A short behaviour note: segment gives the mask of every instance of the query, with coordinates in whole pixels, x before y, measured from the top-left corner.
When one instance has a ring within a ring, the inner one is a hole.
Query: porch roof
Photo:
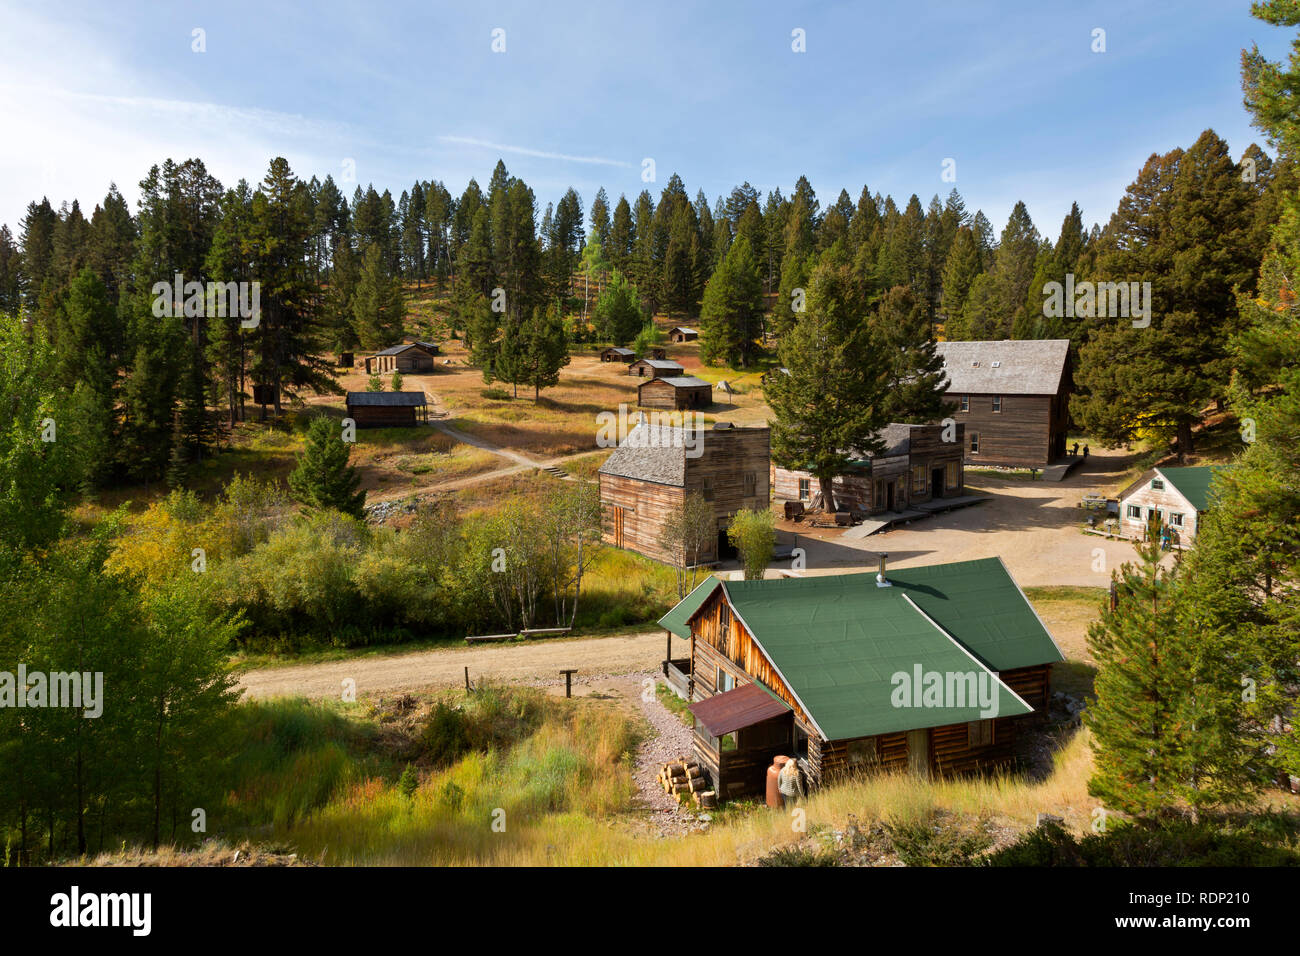
[[[712,737],[719,737],[789,712],[791,708],[760,683],[749,683],[689,705],[689,709]]]

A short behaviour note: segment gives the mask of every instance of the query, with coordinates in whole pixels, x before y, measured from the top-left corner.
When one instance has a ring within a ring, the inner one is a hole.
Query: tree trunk
[[[1188,454],[1193,451],[1193,439],[1192,426],[1190,421],[1185,420],[1179,423],[1177,433],[1177,450],[1180,463],[1184,463]]]
[[[823,510],[828,513],[832,513],[836,510],[835,506],[833,488],[833,477],[823,477],[818,479],[821,493]]]

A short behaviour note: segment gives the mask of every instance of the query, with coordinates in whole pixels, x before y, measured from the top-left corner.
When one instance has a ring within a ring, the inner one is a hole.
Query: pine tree
[[[945,339],[952,340],[964,340],[961,317],[974,282],[983,270],[979,244],[972,228],[963,225],[956,233],[945,262],[942,277],[942,288],[940,318],[944,325]]]
[[[944,397],[946,382],[942,358],[938,353],[930,322],[926,316],[924,306],[908,287],[894,287],[883,296],[869,322],[874,347],[882,353],[887,367],[888,391],[882,406],[888,421],[915,424],[930,422],[945,416],[948,407]]]
[[[1181,796],[1181,777],[1186,768],[1179,752],[1192,744],[1196,729],[1185,721],[1188,695],[1193,691],[1182,672],[1188,661],[1188,649],[1178,621],[1174,590],[1175,572],[1162,569],[1159,530],[1137,547],[1140,562],[1126,564],[1112,577],[1117,606],[1104,608],[1100,619],[1089,627],[1087,648],[1099,667],[1094,684],[1096,698],[1084,712],[1084,720],[1091,733],[1095,765],[1088,792],[1104,801],[1108,808],[1139,816],[1155,816],[1176,806]]]
[[[350,450],[348,443],[343,440],[338,422],[319,416],[312,420],[308,430],[306,446],[295,470],[289,476],[289,485],[292,492],[306,510],[333,509],[357,518],[363,518],[366,493],[359,489],[361,477],[357,469],[349,464]]]
[[[352,311],[357,338],[362,347],[368,350],[375,350],[387,347],[400,338],[403,330],[405,309],[400,280],[388,274],[382,251],[376,243],[366,249],[352,302]]]
[[[810,283],[808,307],[782,339],[779,348],[780,363],[790,373],[771,376],[763,391],[772,411],[772,460],[780,467],[808,470],[818,479],[825,507],[833,507],[832,480],[846,470],[850,459],[879,451],[882,445],[876,433],[889,422],[885,404],[888,388],[888,372],[883,351],[873,344],[864,318],[867,308],[862,291],[849,268],[822,265],[813,273]]]
[[[725,363],[732,368],[748,367],[758,350],[755,339],[759,333],[762,313],[762,280],[747,239],[740,235],[716,269],[705,290],[700,317],[701,323],[700,351],[702,360],[710,364]]]
[[[559,381],[560,370],[569,364],[568,340],[562,319],[557,310],[552,308],[544,311],[539,307],[535,307],[532,316],[523,329],[525,374],[521,379],[523,383],[532,385],[535,391],[534,402],[539,401],[541,389],[555,386]]]
[[[597,302],[594,313],[594,326],[598,340],[625,346],[639,331],[643,321],[638,294],[635,286],[631,285],[619,271],[615,270]]]

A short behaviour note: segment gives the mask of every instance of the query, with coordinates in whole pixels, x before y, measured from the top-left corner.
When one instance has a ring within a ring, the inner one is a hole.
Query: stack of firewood
[[[697,807],[708,808],[716,807],[716,793],[709,787],[707,775],[701,766],[696,762],[682,758],[662,765],[658,779],[664,790],[681,804],[689,800]]]

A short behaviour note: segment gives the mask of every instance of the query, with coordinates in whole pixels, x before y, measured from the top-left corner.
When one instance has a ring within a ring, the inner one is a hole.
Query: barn
[[[1069,364],[1069,339],[1050,340],[1011,340],[937,343],[949,384],[947,391],[952,417],[966,426],[964,459],[967,465],[979,464],[1009,467],[1040,468],[1065,457],[1069,418],[1069,397],[1072,386]]]
[[[712,428],[683,428],[643,422],[634,427],[598,471],[604,542],[631,550],[663,562],[673,559],[661,540],[667,520],[682,506],[688,494],[698,493],[710,506],[714,532],[708,545],[699,553],[699,563],[705,564],[735,556],[725,534],[732,518],[738,510],[769,507],[770,428],[762,427],[734,427],[720,423]]]
[[[423,391],[401,391],[397,392],[348,392],[346,400],[347,414],[359,427],[407,427],[428,421],[427,397]]]
[[[768,768],[778,754],[797,758],[810,786],[828,785],[854,772],[908,770],[926,779],[1009,765],[1024,724],[1047,713],[1051,667],[1065,657],[999,557],[897,570],[864,573],[728,582],[710,577],[659,621],[667,631],[690,642],[688,698],[694,719],[693,756],[708,772],[721,799],[763,796]]]
[[[654,377],[638,386],[638,406],[674,410],[683,410],[701,408],[712,404],[712,387],[710,383],[693,376]]]
[[[633,376],[655,378],[673,376],[681,376],[684,372],[684,367],[675,361],[663,359],[642,358],[631,363],[628,368],[629,374]]]
[[[697,340],[699,335],[698,331],[687,327],[673,327],[668,333],[670,340],[676,343],[682,343]]]
[[[365,360],[365,367],[367,374],[382,374],[391,372],[412,373],[431,372],[435,370],[435,358],[439,350],[437,344],[417,341],[393,346],[376,353]]]
[[[833,479],[832,488],[835,499],[829,508],[818,499],[821,486],[809,471],[774,467],[772,480],[775,497],[780,500],[803,502],[827,510],[842,510],[875,513],[903,511],[911,505],[940,498],[964,495],[964,471],[963,466],[964,426],[916,425],[894,423],[877,433],[885,447],[875,454],[851,452],[850,468]]]
[[[1158,519],[1168,531],[1170,547],[1186,548],[1195,540],[1200,516],[1210,507],[1210,489],[1213,477],[1222,466],[1199,466],[1195,467],[1160,467],[1149,469],[1119,495],[1120,528],[1125,537],[1143,541],[1151,524]]]
[[[636,358],[636,353],[631,349],[615,346],[604,349],[600,354],[600,358],[602,362],[620,362],[626,364],[633,362]]]

